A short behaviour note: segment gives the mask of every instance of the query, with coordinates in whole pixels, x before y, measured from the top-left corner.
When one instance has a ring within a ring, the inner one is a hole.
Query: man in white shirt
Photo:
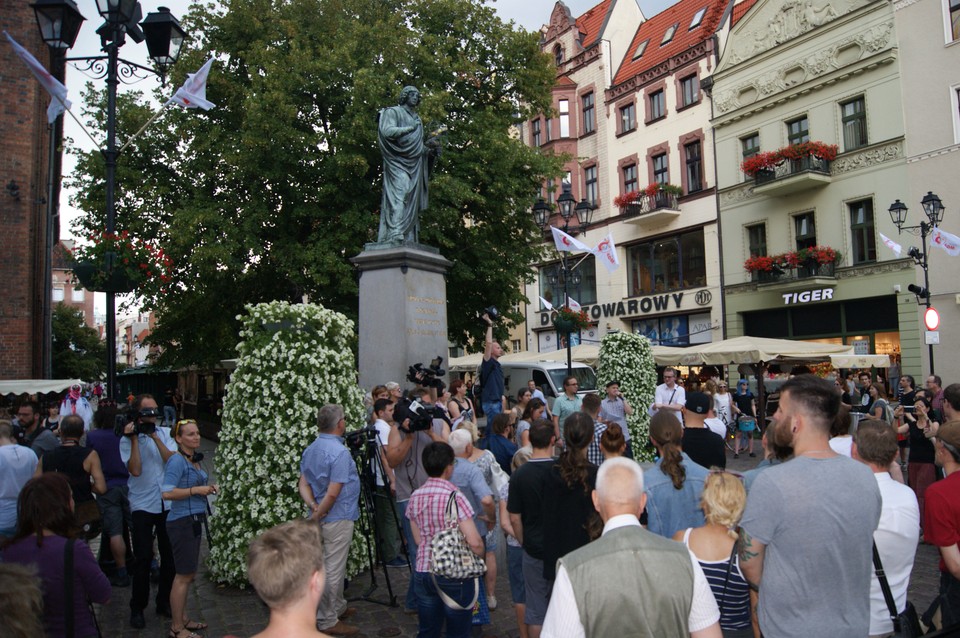
[[[560,561],[542,632],[544,638],[580,638],[616,635],[629,626],[639,636],[688,635],[694,638],[720,638],[719,611],[713,594],[696,558],[688,549],[642,529],[638,518],[646,503],[642,470],[634,461],[620,457],[607,460],[599,468],[593,501],[605,524],[601,538],[567,555]],[[593,588],[588,593],[577,588],[596,578],[608,578],[610,586]],[[592,603],[582,610],[578,608],[578,593]],[[624,568],[610,573],[609,567],[619,564]],[[600,611],[618,609],[616,614]],[[687,559],[691,569],[686,571]]]
[[[662,410],[672,412],[682,424],[682,411],[686,401],[686,396],[684,388],[678,382],[679,378],[676,370],[672,368],[665,368],[663,375],[664,383],[658,386],[655,391],[655,400],[652,406],[653,413]]]
[[[546,418],[552,419],[552,415],[550,411],[548,402],[542,390],[537,385],[533,379],[529,379],[527,386],[531,393],[531,399],[538,398],[543,402],[546,407]]]
[[[393,420],[394,404],[390,399],[381,398],[376,400],[373,405],[374,427],[378,433],[379,464],[371,457],[370,462],[373,467],[376,483],[374,504],[376,509],[376,525],[382,558],[386,565],[392,567],[405,567],[408,563],[406,557],[402,555],[399,535],[400,519],[396,503],[396,491],[394,471],[387,461],[385,451],[389,442],[390,424]]]
[[[897,438],[893,429],[883,421],[868,419],[860,422],[852,447],[852,457],[872,468],[883,500],[879,524],[873,536],[898,613],[902,612],[906,606],[908,585],[914,562],[920,529],[920,517],[917,499],[912,489],[894,480],[887,471],[898,452]],[[892,635],[893,625],[876,572],[871,577],[870,598],[870,638],[878,638]]]

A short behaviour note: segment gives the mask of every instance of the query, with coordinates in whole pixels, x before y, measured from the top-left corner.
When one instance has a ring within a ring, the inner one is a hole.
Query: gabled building
[[[735,6],[718,68],[711,78],[723,249],[724,299],[728,336],[751,335],[850,344],[858,351],[902,355],[904,373],[919,375],[921,346],[916,301],[906,288],[916,277],[912,260],[899,258],[881,242],[881,234],[894,239],[898,233],[887,212],[890,203],[909,194],[901,90],[900,58],[891,3],[879,0],[757,0],[756,4]],[[829,248],[842,255],[834,262],[829,251],[814,248]]]
[[[577,237],[591,248],[609,234],[615,243],[620,267],[611,273],[587,256],[577,268],[576,285],[569,285],[569,294],[590,314],[593,324],[578,335],[583,343],[597,343],[606,332],[629,330],[647,335],[655,343],[682,345],[712,341],[721,323],[718,233],[712,146],[709,134],[710,106],[699,84],[717,64],[713,37],[727,0],[683,0],[646,21],[635,0],[606,0],[575,20],[562,2],[558,2],[543,33],[542,47],[557,60],[557,79],[554,91],[555,116],[534,119],[523,126],[523,140],[546,151],[570,154],[562,183],[544,183],[543,197],[552,204],[567,183],[575,200],[585,199],[596,208],[587,236]],[[537,281],[526,289],[527,298],[563,303],[563,286],[556,261],[537,265]],[[534,304],[527,311],[529,349],[536,351],[556,350],[559,344],[548,314]],[[550,223],[561,227],[564,221],[556,213]]]
[[[73,274],[71,253],[76,243],[72,240],[62,240],[53,248],[51,269],[52,273],[51,289],[52,293],[52,302],[56,304],[61,303],[79,310],[82,314],[86,325],[93,329],[97,329],[96,320],[94,314],[94,293],[86,290],[80,285]]]

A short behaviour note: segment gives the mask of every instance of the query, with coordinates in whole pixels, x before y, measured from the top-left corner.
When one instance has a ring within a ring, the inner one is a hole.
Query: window
[[[766,233],[765,224],[764,223],[747,226],[748,249],[751,256],[767,256],[767,250]]]
[[[699,78],[695,75],[691,75],[691,76],[681,79],[681,100],[682,106],[687,106],[699,102]]]
[[[754,133],[740,139],[743,159],[747,159],[760,152],[760,140],[759,133]],[[751,181],[754,179],[745,173],[743,173],[744,179],[746,181]]]
[[[860,97],[840,105],[841,110],[844,150],[848,151],[868,145],[867,137],[866,120],[864,104],[864,98]]]
[[[622,170],[623,175],[624,191],[626,193],[637,191],[639,187],[638,183],[637,164],[629,164],[631,165],[624,166]]]
[[[515,339],[511,341],[511,352],[515,353],[521,351],[521,341],[517,339]]]
[[[558,102],[560,133],[560,138],[565,138],[570,136],[569,100],[562,99]]]
[[[541,120],[538,118],[532,122],[532,131],[533,145],[537,147],[541,146],[542,142],[541,135]]]
[[[703,176],[701,150],[701,145],[700,140],[686,144],[684,147],[686,162],[686,170],[687,192],[691,193],[699,191],[703,189]]]
[[[597,166],[591,166],[584,169],[584,175],[585,187],[584,191],[586,200],[592,205],[596,205],[598,197],[598,189]]]
[[[656,120],[665,116],[665,100],[664,89],[657,90],[649,95],[650,109],[650,120]]]
[[[791,145],[809,141],[809,130],[807,116],[803,117],[787,122],[788,142]]]
[[[559,44],[555,46],[554,51],[555,62],[558,67],[562,65],[564,61],[564,52],[562,47]]]
[[[630,296],[644,295],[706,285],[706,275],[703,229],[670,237],[662,238],[629,247],[627,251],[629,287]]]
[[[669,177],[668,156],[665,152],[652,157],[653,173],[654,182],[660,184],[665,184],[669,183]]]
[[[817,246],[814,213],[811,212],[798,215],[794,217],[794,222],[796,242],[796,250]]]
[[[547,187],[546,185],[547,192],[547,199],[548,203],[553,204],[556,198],[556,189],[555,184],[553,178],[547,179]]]
[[[582,305],[597,303],[595,258],[591,255],[584,259],[574,270],[567,287],[568,295]],[[562,304],[563,300],[564,281],[559,264],[555,263],[541,267],[539,279],[540,295],[549,302],[554,305]]]
[[[668,43],[672,40],[677,29],[679,25],[679,23],[673,25],[667,29],[661,42],[660,46],[663,46]]]
[[[636,127],[636,108],[634,103],[630,103],[620,108],[620,132],[625,133],[634,130]]]
[[[71,294],[71,301],[74,302],[79,303],[84,301],[84,288],[73,288]]]
[[[960,0],[949,0],[949,22],[951,38],[952,41],[960,40]]]
[[[590,92],[582,96],[581,100],[582,104],[583,124],[583,133],[586,134],[591,133],[595,131],[595,102],[594,93]]]
[[[548,118],[545,121],[545,142],[550,143],[552,140],[552,120]]]
[[[52,288],[52,302],[62,302],[64,299],[64,288]]]
[[[874,229],[874,216],[872,199],[848,203],[848,209],[850,213],[853,252],[852,259],[853,264],[857,264],[876,261],[876,239]]]
[[[692,30],[701,24],[706,11],[706,7],[705,7],[698,10],[692,19],[688,30]]]
[[[642,57],[649,42],[649,39],[648,39],[641,42],[637,47],[632,57],[633,60],[636,60]]]

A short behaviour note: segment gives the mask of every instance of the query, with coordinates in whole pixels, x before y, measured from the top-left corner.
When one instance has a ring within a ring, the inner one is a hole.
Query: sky
[[[549,22],[550,15],[557,0],[488,0],[503,19],[515,21],[519,25],[529,30],[537,30],[544,24]],[[636,0],[647,19],[669,6],[673,5],[679,0]],[[579,17],[602,0],[563,0],[574,17]]]

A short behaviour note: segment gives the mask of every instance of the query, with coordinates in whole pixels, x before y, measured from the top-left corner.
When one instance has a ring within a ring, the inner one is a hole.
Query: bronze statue
[[[378,244],[390,244],[419,243],[419,213],[428,207],[428,183],[436,160],[440,153],[439,134],[443,131],[437,131],[425,138],[424,127],[416,111],[421,99],[420,93],[415,87],[407,86],[400,92],[399,105],[382,109],[379,114],[378,139],[383,158],[383,188],[378,239]]]

